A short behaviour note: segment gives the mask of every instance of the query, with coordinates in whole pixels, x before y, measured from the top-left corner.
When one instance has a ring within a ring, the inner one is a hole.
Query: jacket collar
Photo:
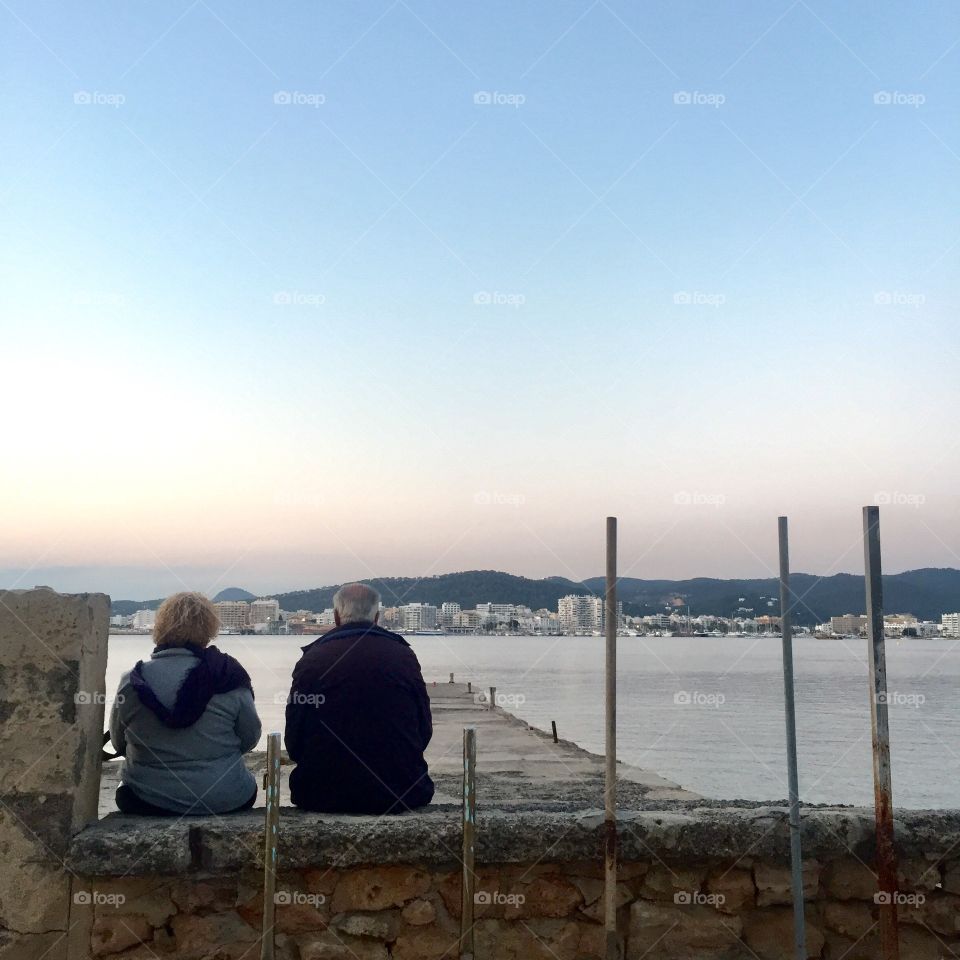
[[[365,622],[353,622],[336,627],[300,649],[305,653],[329,640],[355,635],[359,636],[366,635],[374,635],[389,638],[404,645],[409,646],[406,640],[400,635],[387,630],[377,624],[369,621]]]

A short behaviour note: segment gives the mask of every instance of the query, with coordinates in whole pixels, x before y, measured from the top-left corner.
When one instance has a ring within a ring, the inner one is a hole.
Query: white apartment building
[[[412,603],[400,606],[398,610],[400,627],[402,631],[410,632],[427,629],[436,629],[439,609],[435,606],[421,603]]]
[[[133,629],[147,631],[153,629],[156,619],[156,610],[143,609],[135,612],[132,620],[132,624]]]
[[[474,630],[479,628],[481,620],[480,616],[475,609],[474,610],[462,611],[454,615],[452,626],[459,629],[469,629]]]
[[[578,595],[569,595],[558,599],[558,617],[560,624],[561,632],[565,634],[589,633],[601,630],[603,626],[603,599],[599,597]]]
[[[951,613],[949,614],[943,614],[941,622],[943,637],[960,638],[960,613]]]
[[[240,631],[249,627],[250,605],[247,601],[220,601],[215,604],[221,623],[221,629],[225,630]]]
[[[266,623],[280,619],[280,606],[277,600],[270,598],[261,598],[251,602],[249,610],[249,621],[250,625],[254,625]]]
[[[448,626],[453,625],[454,619],[461,611],[461,605],[456,602],[443,602],[441,608],[440,620],[443,625]]]

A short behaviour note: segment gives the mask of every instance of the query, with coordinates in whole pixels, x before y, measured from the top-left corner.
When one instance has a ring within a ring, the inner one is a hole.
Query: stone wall
[[[428,960],[457,957],[460,908],[460,871],[450,868],[396,865],[301,869],[282,873],[278,880],[276,928],[277,955],[284,960]],[[628,960],[695,957],[704,960],[792,960],[792,916],[789,869],[784,866],[744,858],[673,865],[649,860],[622,864],[619,889],[621,939]],[[250,869],[234,875],[183,879],[102,877],[91,881],[89,894],[96,905],[90,955],[125,960],[151,960],[168,955],[187,960],[222,960],[258,956],[263,907],[262,875]],[[475,934],[477,960],[580,960],[603,957],[602,870],[593,862],[486,865],[478,870]],[[805,863],[809,957],[870,960],[878,956],[874,878],[870,870],[851,857]],[[901,871],[901,956],[906,960],[938,960],[960,954],[960,861],[951,861],[946,870],[926,860],[912,860]]]
[[[64,863],[72,835],[96,817],[104,707],[103,692],[110,600],[102,595],[63,596],[46,589],[0,592],[0,863],[0,959],[5,960],[66,960],[70,930],[80,944],[89,939],[90,905],[74,904],[70,893],[73,876]]]

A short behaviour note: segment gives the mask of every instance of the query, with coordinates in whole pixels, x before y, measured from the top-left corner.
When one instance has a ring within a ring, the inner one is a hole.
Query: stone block
[[[412,926],[420,926],[432,923],[436,917],[436,910],[433,904],[429,900],[419,899],[410,901],[401,912],[401,917],[404,922]]]
[[[754,906],[756,899],[756,890],[751,870],[736,868],[718,868],[708,874],[704,888],[707,894],[717,898],[716,903],[717,909],[724,913],[738,914]]]
[[[94,920],[91,938],[91,952],[94,957],[108,956],[119,953],[131,947],[146,943],[152,939],[153,929],[149,921],[145,916],[129,913],[122,914],[114,913],[101,913]]]
[[[692,894],[700,891],[706,875],[706,865],[698,866],[667,866],[663,864],[654,864],[646,873],[639,892],[643,899],[673,902],[676,893],[685,893]]]
[[[722,914],[711,907],[696,905],[679,905],[639,900],[631,905],[629,930],[627,944],[627,960],[634,960],[654,956],[667,958],[696,957],[711,960],[724,960],[740,956],[743,952],[741,943],[742,923],[739,917]]]
[[[407,902],[423,895],[431,888],[430,876],[424,871],[413,867],[388,865],[383,867],[350,869],[342,874],[334,891],[331,910],[335,914],[353,911],[383,910],[392,907],[401,907]]]
[[[863,900],[873,902],[878,886],[876,874],[868,865],[856,859],[844,858],[831,861],[825,868],[824,884],[826,892],[831,898],[845,900]]]
[[[743,929],[743,937],[748,946],[759,960],[793,960],[793,912],[791,908],[779,907],[754,910],[744,918]],[[822,930],[812,922],[808,913],[806,917],[806,948],[808,958],[820,958],[825,944],[825,939]]]
[[[790,868],[757,861],[754,865],[754,878],[757,890],[757,906],[780,905],[789,905],[793,903],[792,888],[792,872]],[[820,877],[820,865],[817,861],[805,860],[802,865],[802,875],[805,900],[814,899],[818,894]]]

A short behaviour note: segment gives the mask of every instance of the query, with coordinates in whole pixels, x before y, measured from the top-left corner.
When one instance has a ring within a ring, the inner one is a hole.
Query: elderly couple
[[[433,734],[429,699],[416,656],[403,638],[378,626],[380,597],[365,584],[348,584],[333,597],[336,627],[307,646],[295,668],[286,708],[285,747],[296,766],[289,777],[293,803],[307,810],[362,814],[396,813],[430,803],[434,789],[423,754]],[[152,656],[123,675],[110,715],[109,736],[124,760],[115,800],[121,812],[157,816],[231,813],[251,808],[257,797],[257,784],[242,758],[257,745],[261,732],[250,677],[238,661],[209,644],[220,628],[215,607],[200,593],[179,593],[167,599],[157,612]]]

